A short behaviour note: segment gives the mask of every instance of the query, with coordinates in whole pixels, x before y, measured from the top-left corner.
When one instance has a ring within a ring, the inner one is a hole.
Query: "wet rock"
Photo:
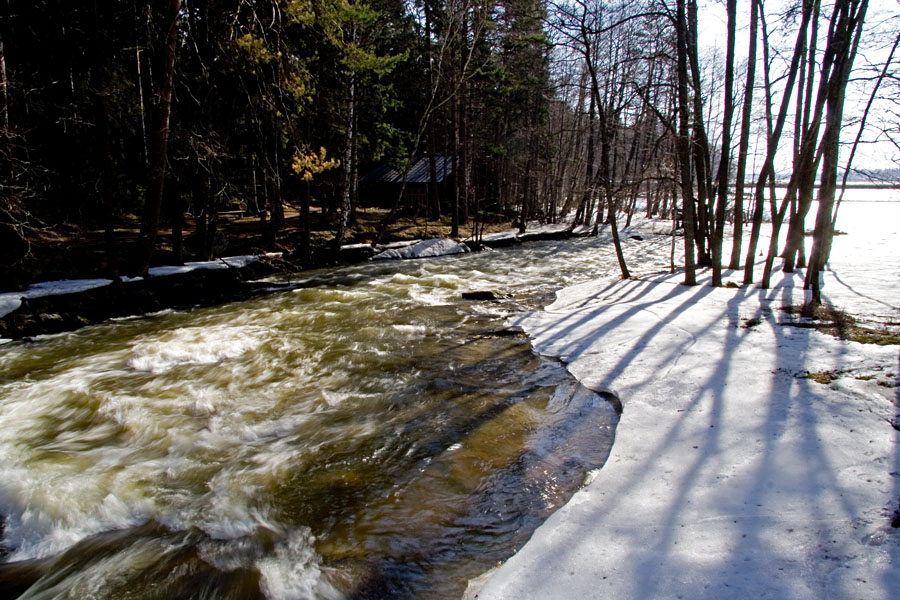
[[[351,245],[342,246],[340,250],[340,260],[353,263],[363,262],[375,256],[379,251],[370,244],[353,244]]]
[[[490,337],[527,337],[524,331],[519,327],[511,327],[502,329],[496,330],[485,333],[484,335]]]
[[[462,292],[462,298],[466,300],[489,301],[493,301],[499,299],[498,295],[494,292],[489,290],[478,290],[480,291]]]

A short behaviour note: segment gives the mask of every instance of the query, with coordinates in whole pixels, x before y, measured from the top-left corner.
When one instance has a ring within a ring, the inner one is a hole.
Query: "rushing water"
[[[223,306],[158,314],[0,347],[0,500],[5,558],[0,577],[4,597],[43,598],[459,598],[468,580],[505,559],[606,459],[617,417],[608,403],[572,382],[561,365],[535,357],[524,339],[503,330],[507,314],[548,300],[554,288],[599,274],[596,265],[609,265],[610,246],[591,240],[534,243],[523,248],[430,260],[374,264],[303,274],[293,290]],[[463,302],[461,292],[489,288],[511,296],[499,303]]]

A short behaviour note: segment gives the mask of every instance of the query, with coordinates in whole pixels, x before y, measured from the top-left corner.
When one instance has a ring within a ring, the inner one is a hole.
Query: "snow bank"
[[[243,268],[258,261],[262,258],[280,258],[282,253],[269,253],[264,255],[247,255],[231,257],[227,257],[212,261],[189,262],[179,266],[160,266],[149,269],[148,274],[151,277],[156,277],[187,273],[196,270],[213,270],[235,268]]]
[[[865,345],[841,341],[812,329],[796,327],[780,306],[803,302],[802,275],[775,274],[775,289],[690,287],[680,285],[681,276],[646,276],[636,281],[595,281],[564,290],[547,310],[515,319],[533,338],[537,352],[564,360],[575,377],[594,390],[616,390],[624,406],[611,456],[593,480],[537,530],[525,547],[491,575],[481,589],[466,594],[479,600],[569,598],[813,599],[830,598],[890,599],[900,597],[900,533],[889,526],[900,501],[900,454],[891,420],[897,418],[898,347]],[[885,231],[873,231],[871,218],[867,228],[836,239],[831,271],[826,272],[824,294],[851,312],[898,315],[900,262],[885,249],[897,247],[897,220],[884,219]],[[806,376],[829,373],[819,382]],[[727,273],[728,279],[738,280],[741,273]]]
[[[23,292],[10,292],[0,294],[0,319],[19,308],[23,298],[35,298],[45,296],[76,293],[112,284],[112,279],[81,279],[79,280],[64,280],[35,283]],[[262,255],[248,255],[222,258],[214,261],[190,262],[180,266],[164,266],[151,268],[147,274],[151,277],[156,277],[188,273],[195,270],[214,269],[243,268],[263,258],[270,259],[281,257],[281,253],[269,253]],[[142,277],[134,278],[122,277],[123,282],[141,281]]]
[[[404,259],[409,259],[433,257],[463,253],[470,251],[466,245],[455,241],[451,239],[441,238],[435,238],[418,242],[411,245],[390,249],[380,253],[373,257],[373,260]]]
[[[22,292],[12,292],[0,294],[0,318],[18,309],[21,304],[21,300],[46,296],[76,293],[108,285],[113,281],[109,279],[83,279],[79,280],[63,280],[37,283],[32,285],[26,290]]]

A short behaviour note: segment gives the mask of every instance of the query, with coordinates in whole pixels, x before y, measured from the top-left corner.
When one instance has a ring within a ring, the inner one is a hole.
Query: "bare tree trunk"
[[[833,212],[837,178],[837,168],[839,156],[840,135],[847,84],[862,31],[869,0],[854,2],[850,0],[839,0],[842,18],[836,28],[836,65],[829,84],[825,130],[823,134],[823,165],[819,193],[819,204],[809,265],[806,275],[805,287],[813,291],[812,304],[821,304],[820,279],[819,274],[824,268],[833,235]]]
[[[300,257],[305,261],[309,261],[311,257],[311,232],[310,221],[311,185],[310,181],[304,181],[304,189],[301,198],[301,202],[299,214],[300,227],[299,246]]]
[[[692,97],[694,109],[692,122],[694,133],[692,146],[694,157],[694,168],[697,174],[697,218],[698,228],[695,232],[695,241],[698,252],[698,263],[702,265],[712,264],[709,245],[710,237],[710,216],[708,208],[712,194],[712,186],[709,144],[703,120],[702,87],[701,83],[697,45],[697,0],[688,0],[687,5],[688,22],[687,35],[687,48],[691,71],[693,93]]]
[[[799,172],[802,177],[798,184],[796,209],[791,215],[784,254],[784,272],[793,272],[796,267],[805,267],[804,242],[806,217],[812,204],[816,173],[810,162],[813,158],[812,153],[807,153],[805,162],[799,156],[795,159],[794,170]],[[810,111],[815,73],[817,34],[817,19],[819,12],[819,1],[816,0],[810,36],[805,97],[805,108],[802,112],[802,118],[800,128],[803,138],[811,135],[818,136],[819,127],[818,122],[810,124]]]
[[[165,23],[165,43],[162,50],[162,63],[161,82],[155,114],[155,126],[152,131],[151,170],[140,234],[138,239],[137,256],[134,272],[141,276],[146,276],[155,247],[163,195],[167,161],[167,148],[174,77],[174,67],[177,44],[178,22],[181,0],[170,0]]]
[[[428,146],[429,160],[429,174],[428,195],[429,215],[426,216],[435,220],[441,220],[441,206],[437,182],[436,153],[436,142],[433,114],[428,116],[426,133]],[[434,77],[432,43],[432,21],[430,0],[423,2],[425,22],[425,57],[427,68],[429,90],[434,90]]]
[[[811,7],[805,6],[795,45],[793,56],[789,69],[777,120],[772,133],[767,142],[766,156],[756,183],[754,194],[755,204],[753,224],[748,251],[745,262],[744,273],[744,284],[753,283],[753,271],[757,246],[762,223],[765,182],[773,170],[774,158],[781,135],[786,117],[798,71],[799,61],[804,57],[805,39],[812,13]],[[777,239],[777,231],[773,231],[773,237]],[[771,90],[767,89],[766,94],[771,95]],[[764,45],[767,43],[764,35]]]
[[[267,159],[268,164],[266,169],[271,186],[271,193],[269,197],[269,205],[272,229],[273,227],[273,235],[277,229],[283,227],[285,219],[284,212],[283,181],[281,170],[282,161],[279,155],[279,148],[280,144],[277,123],[272,119],[270,132],[272,145],[271,154]]]
[[[594,171],[596,139],[595,138],[596,106],[597,98],[592,85],[590,92],[588,119],[588,132],[586,153],[587,157],[585,168],[585,181],[581,207],[580,208],[581,219],[576,218],[576,224],[580,221],[587,225],[590,224],[591,215],[588,208],[592,205],[595,192],[594,186],[595,182]]]
[[[744,214],[744,208],[743,204],[747,157],[751,125],[753,89],[755,82],[759,4],[759,0],[751,0],[750,31],[747,72],[742,110],[741,129],[739,143],[737,168],[735,180],[734,221],[733,243],[729,269],[739,269],[742,245]]]
[[[689,124],[687,46],[687,26],[685,0],[677,0],[676,23],[677,45],[678,109],[679,120],[678,147],[684,223],[685,285],[696,285],[694,257],[694,211]]]
[[[171,208],[172,245],[173,251],[173,262],[176,264],[183,264],[184,260],[183,255],[183,239],[184,209],[177,179],[175,181],[171,181],[167,187]]]
[[[340,213],[337,231],[332,243],[335,250],[339,250],[344,238],[349,221],[351,202],[353,147],[355,140],[355,129],[356,93],[357,79],[355,74],[351,74],[348,89],[348,108],[347,131],[345,137],[345,144],[343,162],[343,180]]]
[[[467,86],[464,81],[460,86],[459,99],[459,113],[458,117],[459,129],[459,169],[458,176],[460,195],[458,224],[465,226],[468,222],[468,210],[470,199],[471,183],[470,179],[471,171],[471,165],[469,149],[469,144],[467,100]]]
[[[850,154],[845,165],[840,190],[840,194],[836,202],[832,219],[832,236],[834,229],[839,209],[847,183],[855,155],[857,149],[866,126],[866,123],[873,103],[877,96],[879,88],[888,74],[889,69],[893,61],[894,56],[900,42],[900,33],[895,39],[888,57],[885,62],[881,72],[871,93],[861,119],[857,134],[852,145]],[[830,245],[825,253],[825,261],[827,262],[831,250]]]
[[[727,0],[728,26],[726,60],[725,89],[721,157],[717,173],[718,185],[718,194],[716,207],[715,224],[712,242],[712,267],[713,271],[712,286],[722,286],[722,250],[727,199],[731,141],[731,127],[734,110],[733,86],[734,82],[734,65],[736,18],[736,0]]]
[[[842,71],[848,60],[852,64],[849,47],[851,32],[855,26],[852,17],[848,15],[848,8],[853,0],[841,0],[835,3],[829,27],[829,31],[822,66],[818,92],[809,127],[805,135],[801,150],[801,158],[802,170],[793,172],[786,195],[778,214],[778,219],[773,219],[773,231],[761,286],[768,287],[775,257],[777,253],[777,242],[780,224],[786,211],[786,204],[798,188],[802,195],[805,186],[812,187],[820,160],[824,155],[826,144],[825,135],[814,154],[823,111],[830,98],[835,94],[834,86],[847,84],[839,81]],[[798,206],[798,210],[802,210],[802,206]]]
[[[10,125],[9,108],[8,79],[5,48],[3,43],[2,34],[0,30],[0,99],[2,99],[2,128],[4,133],[8,133]]]
[[[351,227],[357,225],[357,210],[359,202],[359,143],[358,136],[355,135],[352,146],[351,157],[350,186],[350,211],[348,223]],[[355,132],[359,132],[359,109],[354,110],[354,122],[353,127]]]
[[[452,127],[453,133],[451,159],[452,163],[453,181],[453,185],[451,209],[451,229],[450,236],[454,238],[459,237],[460,215],[461,178],[460,173],[460,165],[459,161],[460,153],[458,96],[454,96],[451,108],[452,118]]]
[[[624,256],[618,231],[617,220],[617,211],[616,200],[612,193],[610,161],[610,153],[612,142],[612,130],[614,126],[607,109],[602,102],[598,102],[598,113],[600,124],[601,149],[600,180],[604,191],[608,212],[607,221],[610,225],[617,259],[623,279],[628,279],[630,275]],[[600,214],[598,214],[597,225],[600,221]],[[602,207],[598,212],[602,214]],[[595,83],[595,94],[597,89]]]

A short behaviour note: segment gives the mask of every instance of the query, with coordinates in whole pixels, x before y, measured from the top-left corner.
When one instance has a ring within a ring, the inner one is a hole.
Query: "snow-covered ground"
[[[466,597],[482,600],[597,598],[646,600],[651,598],[746,599],[900,598],[900,535],[890,522],[900,506],[900,454],[892,421],[898,417],[898,347],[847,343],[815,330],[786,325],[791,317],[779,308],[803,302],[802,276],[774,274],[772,287],[709,288],[708,272],[697,287],[680,286],[681,276],[660,272],[666,246],[649,242],[641,256],[629,256],[638,279],[594,281],[561,291],[553,305],[515,320],[531,335],[537,352],[563,360],[575,377],[593,390],[614,390],[625,405],[610,457],[590,483],[544,523],[517,555],[470,587]],[[825,272],[823,295],[845,311],[877,323],[900,323],[900,203],[867,205],[845,204],[837,229],[848,233],[836,238],[829,272]],[[834,380],[821,384],[806,375],[828,372]],[[653,225],[645,222],[622,235],[642,234]],[[727,279],[740,282],[742,273],[728,273]]]

